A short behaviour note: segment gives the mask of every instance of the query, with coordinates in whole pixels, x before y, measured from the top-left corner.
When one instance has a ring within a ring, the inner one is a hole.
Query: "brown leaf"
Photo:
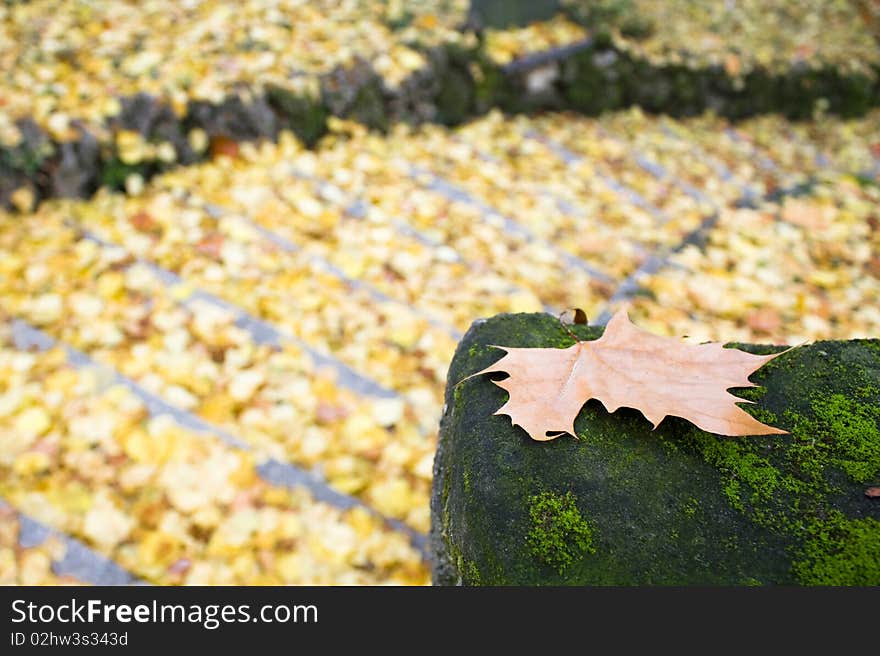
[[[172,575],[182,576],[188,572],[192,565],[192,561],[188,558],[180,558],[169,566],[167,572]]]
[[[724,67],[727,74],[731,76],[738,76],[742,69],[741,61],[734,53],[728,53],[724,60]]]
[[[203,238],[197,245],[197,250],[201,253],[211,258],[219,260],[221,255],[221,252],[224,241],[223,235],[216,233],[211,233]]]
[[[746,322],[749,328],[758,333],[773,334],[777,332],[782,326],[782,319],[779,312],[770,308],[761,308],[750,313],[746,318]]]
[[[331,424],[335,422],[346,418],[349,413],[345,407],[323,401],[319,401],[316,411],[316,423],[321,424]]]
[[[880,487],[870,487],[866,488],[864,493],[866,497],[871,498],[880,498]]]
[[[560,320],[564,325],[581,324],[588,324],[588,319],[586,313],[580,308],[566,309],[560,316]]]
[[[493,414],[510,416],[514,425],[520,425],[534,440],[545,441],[558,436],[547,434],[565,432],[574,435],[574,420],[587,400],[597,398],[611,413],[623,406],[638,409],[656,427],[667,415],[680,416],[706,431],[727,436],[780,434],[788,432],[762,424],[735,404],[748,402],[727,392],[731,387],[754,387],[747,376],[780,354],[753,355],[715,343],[688,346],[672,338],[660,337],[641,330],[630,322],[625,311],[620,310],[610,320],[602,337],[594,341],[582,341],[564,349],[495,347],[507,352],[500,360],[472,376],[495,372],[509,373],[509,378],[492,382],[509,392],[509,400]]]
[[[802,60],[807,60],[815,54],[816,50],[815,45],[808,43],[804,43],[797,46],[795,51],[798,58]]]
[[[162,232],[162,227],[150,214],[144,211],[139,211],[130,217],[129,221],[136,230],[140,232],[154,234]]]
[[[220,135],[211,138],[210,145],[210,151],[212,158],[216,158],[220,156],[227,156],[231,158],[237,158],[239,154],[239,146],[236,141],[228,137]]]
[[[833,210],[818,203],[798,199],[786,198],[781,213],[781,218],[787,222],[810,229],[821,230],[829,227],[830,219],[829,215]]]

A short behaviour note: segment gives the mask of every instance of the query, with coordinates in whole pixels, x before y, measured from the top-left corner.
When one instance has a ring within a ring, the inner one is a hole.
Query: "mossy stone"
[[[472,25],[484,28],[495,28],[500,29],[524,26],[536,21],[548,20],[560,10],[560,4],[558,0],[471,0],[469,9],[468,22]]]
[[[766,364],[750,378],[761,387],[731,391],[755,403],[742,406],[757,418],[791,431],[790,435],[730,438],[707,434],[681,418],[667,417],[655,431],[639,411],[623,408],[610,415],[597,400],[586,402],[575,424],[579,439],[566,435],[549,442],[534,442],[506,416],[493,415],[508,396],[485,375],[459,382],[503,356],[491,344],[520,347],[565,347],[573,341],[555,318],[544,314],[501,315],[474,324],[460,343],[450,367],[438,451],[435,459],[432,504],[432,542],[435,584],[498,585],[744,585],[767,584],[880,585],[880,501],[866,497],[865,487],[880,484],[880,340],[827,341],[799,347]],[[601,327],[572,326],[581,340],[601,336]],[[754,353],[777,352],[781,346],[735,345]]]
[[[282,126],[290,129],[310,148],[328,131],[326,125],[329,112],[321,103],[306,96],[294,93],[290,90],[274,84],[268,84],[265,91],[267,101],[279,116],[279,120]]]

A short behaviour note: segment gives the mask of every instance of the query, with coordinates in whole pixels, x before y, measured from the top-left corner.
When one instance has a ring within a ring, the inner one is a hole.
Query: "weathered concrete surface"
[[[489,344],[524,347],[562,347],[572,342],[555,318],[540,314],[502,315],[474,324],[459,345],[451,366],[434,475],[432,506],[432,542],[435,584],[500,585],[809,584],[880,585],[880,500],[866,497],[865,489],[880,482],[880,340],[821,342],[798,348],[772,361],[750,377],[762,387],[733,391],[758,403],[745,407],[759,419],[791,431],[792,435],[728,438],[706,434],[680,418],[666,418],[655,432],[639,412],[624,408],[610,415],[598,401],[588,402],[575,422],[579,440],[566,435],[550,442],[534,442],[506,416],[493,416],[508,396],[485,375],[455,384],[503,356]],[[576,332],[583,340],[599,337],[601,329],[577,325]],[[741,346],[752,352],[772,352],[782,347]]]

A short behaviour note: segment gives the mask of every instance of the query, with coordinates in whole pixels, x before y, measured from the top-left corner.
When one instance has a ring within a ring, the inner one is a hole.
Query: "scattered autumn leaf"
[[[199,252],[207,256],[219,260],[224,240],[223,236],[217,233],[211,233],[203,238],[197,245],[197,248]]]
[[[216,158],[221,156],[225,156],[235,159],[239,154],[239,146],[236,141],[228,137],[222,135],[211,138],[210,143],[210,147],[211,157]]]
[[[148,213],[144,211],[138,211],[130,217],[129,221],[137,231],[147,233],[156,233],[161,231],[161,225]]]
[[[781,215],[782,219],[790,223],[811,229],[815,229],[819,230],[828,228],[830,221],[830,216],[833,212],[833,208],[827,207],[815,202],[794,198],[786,198],[782,210]]]
[[[880,487],[874,486],[876,487],[870,487],[866,488],[865,492],[865,496],[869,498],[880,498]]]
[[[593,398],[599,399],[610,413],[623,406],[638,409],[656,427],[667,415],[680,416],[706,431],[727,436],[782,434],[788,432],[761,423],[737,406],[736,402],[747,402],[726,391],[733,387],[754,387],[747,377],[761,366],[780,354],[754,355],[715,343],[688,345],[641,330],[630,322],[625,311],[620,309],[610,320],[602,337],[594,341],[580,341],[565,349],[495,347],[507,352],[500,360],[471,376],[496,372],[509,373],[509,378],[493,382],[510,394],[509,400],[493,414],[510,416],[514,425],[519,425],[536,441],[547,441],[564,432],[575,435],[574,421],[584,403]]]
[[[580,308],[566,309],[560,316],[560,320],[564,325],[579,324],[588,324],[588,318],[585,312]]]
[[[762,308],[749,313],[746,318],[746,323],[748,327],[757,333],[769,334],[773,334],[780,330],[783,324],[781,315],[777,310],[770,308]]]
[[[738,76],[743,68],[740,59],[734,53],[730,53],[725,56],[724,63],[725,72],[732,76]]]

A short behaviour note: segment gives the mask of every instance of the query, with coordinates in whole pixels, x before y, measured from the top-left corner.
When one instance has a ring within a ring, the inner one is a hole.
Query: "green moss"
[[[101,173],[101,184],[115,190],[121,190],[125,188],[125,182],[129,175],[136,174],[140,175],[145,179],[149,179],[152,173],[151,168],[147,163],[130,164],[126,164],[116,156],[105,163]]]
[[[476,66],[473,70],[475,77],[474,93],[476,106],[478,111],[486,111],[493,106],[506,103],[504,99],[511,92],[506,87],[508,82],[501,70],[484,55],[477,55]]]
[[[282,123],[296,134],[309,147],[314,146],[327,131],[327,120],[329,113],[328,109],[321,103],[274,84],[269,84],[266,88],[266,100],[278,115]]]
[[[448,529],[450,521],[449,504],[449,497],[451,482],[450,477],[447,476],[444,478],[441,496],[441,505],[443,517],[442,528],[444,532]]]
[[[736,388],[733,393],[737,396],[745,400],[758,401],[766,394],[767,390],[764,386],[758,386],[757,387],[745,388]]]
[[[536,444],[506,418],[493,415],[507,394],[480,376],[447,388],[448,411],[442,426],[447,476],[435,491],[452,516],[435,513],[449,529],[444,535],[457,580],[488,585],[521,584],[679,584],[683,582],[754,584],[822,583],[854,562],[874,558],[861,534],[876,527],[878,506],[862,494],[864,486],[852,477],[880,473],[875,463],[880,425],[880,350],[877,341],[823,342],[792,350],[756,372],[752,379],[759,387],[731,390],[748,402],[740,406],[761,421],[791,431],[790,435],[725,438],[699,431],[682,419],[669,417],[655,431],[639,412],[624,408],[610,414],[597,400],[586,403],[575,423],[579,441],[567,438]],[[503,356],[488,344],[565,348],[574,340],[551,314],[503,315],[478,324],[464,339],[450,369],[450,381],[460,380]],[[571,326],[578,339],[594,339],[603,333],[601,327]],[[862,562],[863,579],[842,580],[880,583],[877,573]],[[785,347],[740,345],[747,352],[778,352]],[[565,525],[581,526],[587,530],[570,532]],[[589,522],[578,510],[589,509]]]
[[[745,511],[747,504],[754,506],[769,501],[780,488],[790,491],[797,486],[796,482],[785,477],[766,457],[761,455],[747,439],[722,438],[694,428],[690,436],[690,443],[698,449],[704,459],[718,469],[723,477],[722,491],[734,508]]]
[[[22,145],[15,148],[0,148],[0,170],[7,169],[13,172],[19,172],[28,177],[35,176],[47,160],[54,152],[54,147],[48,141],[44,141],[35,148],[29,148]]]
[[[757,406],[752,406],[745,409],[756,419],[767,425],[773,425],[777,423],[777,417],[773,412]]]
[[[456,570],[462,579],[461,583],[466,585],[477,586],[483,584],[483,578],[475,562],[465,558],[460,549],[453,545],[450,547],[450,555],[455,565]]]
[[[856,395],[861,398],[868,398],[875,397],[880,395],[880,388],[873,385],[867,385],[860,387],[855,390]]]
[[[830,451],[828,461],[844,470],[856,482],[865,482],[880,474],[880,430],[877,423],[880,418],[880,408],[858,402],[839,394],[834,394],[825,399],[815,399],[812,404],[816,417],[815,430],[824,447]]]
[[[453,391],[453,398],[455,403],[457,404],[461,401],[462,397],[462,386],[459,384],[454,386]]]
[[[357,92],[346,117],[361,123],[372,129],[384,132],[388,129],[389,119],[387,115],[380,82],[376,81],[371,83],[363,85]]]
[[[552,492],[544,492],[529,498],[529,516],[531,527],[527,537],[528,548],[533,556],[542,563],[556,570],[561,575],[576,558],[580,558],[586,553],[594,553],[592,528],[581,514],[576,505],[574,496],[569,491],[564,495],[558,495]]]
[[[466,561],[461,564],[461,570],[469,585],[473,585],[477,586],[481,584],[482,577],[481,576],[479,570],[473,561]]]
[[[446,125],[455,125],[461,123],[473,112],[474,96],[474,87],[472,78],[464,71],[450,67],[440,79],[439,87],[435,100],[437,111],[436,117],[439,122]]]
[[[864,355],[866,351],[850,350],[848,354],[859,353],[859,357],[830,358],[825,350],[817,346],[818,357],[806,362],[796,351],[772,361],[760,369],[760,375],[765,381],[772,376],[778,389],[783,379],[791,395],[785,402],[782,421],[772,412],[759,405],[742,405],[744,409],[761,421],[791,430],[791,438],[770,438],[774,441],[746,439],[737,442],[745,451],[752,454],[740,463],[737,455],[727,453],[724,462],[736,479],[757,481],[765,492],[780,486],[789,499],[792,519],[798,508],[824,506],[824,496],[834,491],[835,484],[829,468],[840,468],[855,481],[865,481],[880,472],[880,436],[876,386],[872,384],[880,363]],[[764,386],[736,391],[737,395],[760,401],[768,394]],[[761,463],[763,476],[754,477],[754,457],[761,452],[776,456]],[[841,387],[840,380],[849,383],[839,392],[828,395],[822,392],[830,386]],[[710,451],[708,455],[717,463],[720,459]],[[777,405],[783,399],[773,399]],[[750,346],[752,352],[759,350]]]
[[[809,530],[810,536],[805,546],[803,558],[793,566],[799,580],[806,585],[877,585],[880,580],[880,522],[872,518],[849,519],[835,510],[826,521],[815,523]]]

